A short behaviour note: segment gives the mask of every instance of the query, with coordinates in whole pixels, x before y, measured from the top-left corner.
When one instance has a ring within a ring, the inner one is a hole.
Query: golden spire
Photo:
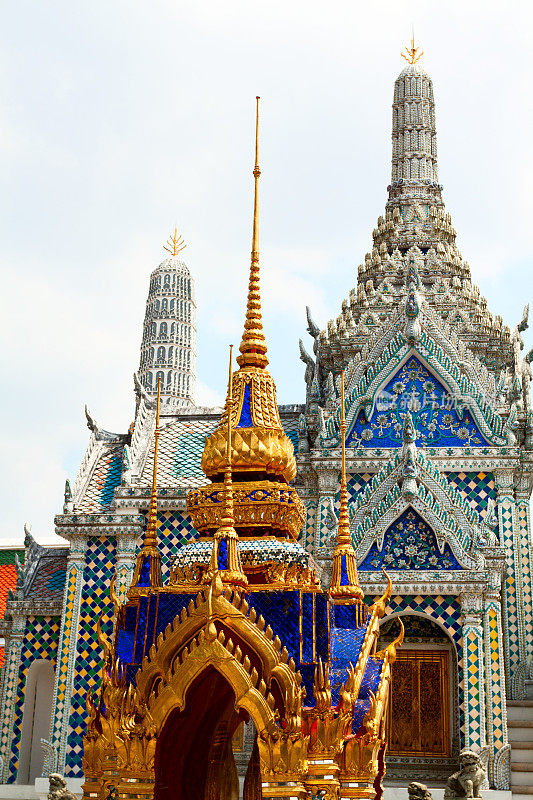
[[[161,381],[158,377],[154,452],[152,482],[147,523],[142,545],[138,554],[131,586],[128,595],[149,593],[150,588],[162,586],[161,557],[157,544],[157,468],[158,446],[160,431],[160,401]]]
[[[210,564],[204,580],[210,584],[215,573],[220,572],[224,584],[246,586],[248,582],[246,577],[242,571],[238,549],[238,536],[234,526],[234,516],[232,470],[231,458],[232,448],[232,419],[233,397],[233,381],[232,358],[233,345],[230,345],[228,389],[226,405],[227,421],[226,446],[226,466],[224,474],[223,506],[220,526],[214,536]],[[221,554],[221,547],[226,547],[225,553]],[[225,563],[221,566],[221,561]]]
[[[341,473],[340,506],[336,546],[333,557],[333,568],[330,589],[330,594],[333,599],[343,603],[357,603],[361,605],[361,612],[357,624],[362,625],[364,621],[365,608],[362,602],[364,593],[358,584],[356,554],[352,544],[349,519],[346,471],[346,449],[345,442],[346,436],[344,372],[341,372],[341,421],[340,425],[341,435]]]
[[[177,235],[177,228],[176,226],[173,236],[169,236],[165,245],[162,247],[167,251],[173,256],[176,256],[187,246],[182,237]]]
[[[254,205],[253,228],[251,262],[248,295],[246,316],[242,340],[239,348],[241,355],[237,357],[237,362],[241,368],[250,366],[264,368],[268,365],[266,340],[263,332],[260,296],[258,234],[258,185],[261,172],[258,161],[259,135],[259,97],[256,97],[256,129],[254,179]]]
[[[410,64],[414,64],[420,59],[423,54],[423,50],[418,53],[419,48],[416,48],[414,42],[414,32],[413,30],[411,41],[411,47],[405,47],[405,53],[402,51],[401,56]]]

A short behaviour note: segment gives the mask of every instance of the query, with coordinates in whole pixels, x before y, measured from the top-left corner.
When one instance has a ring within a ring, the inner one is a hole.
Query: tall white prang
[[[186,264],[176,256],[171,256],[163,261],[151,274],[142,338],[139,372],[140,381],[148,394],[157,395],[157,380],[161,378],[161,404],[168,407],[189,407],[195,405],[194,398],[196,375],[196,309],[193,279]]]

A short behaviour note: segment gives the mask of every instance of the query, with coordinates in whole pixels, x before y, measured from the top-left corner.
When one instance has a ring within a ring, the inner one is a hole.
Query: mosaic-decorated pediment
[[[403,570],[457,570],[463,568],[452,552],[450,547],[446,542],[440,549],[434,532],[428,524],[413,508],[409,507],[387,530],[384,535],[380,546],[375,542],[358,568],[361,571],[386,569]]]
[[[454,397],[417,357],[411,356],[390,379],[378,395],[372,413],[367,421],[364,411],[358,416],[348,436],[348,445],[358,447],[398,447],[402,441],[402,428],[406,412],[410,412],[418,435],[417,442],[418,446],[475,447],[486,446],[487,442],[480,432],[470,413],[459,398]]]

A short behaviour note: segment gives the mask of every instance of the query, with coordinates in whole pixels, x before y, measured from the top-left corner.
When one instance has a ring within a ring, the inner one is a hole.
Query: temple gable
[[[364,410],[359,414],[348,437],[348,445],[360,447],[396,447],[401,444],[403,420],[407,411],[411,413],[418,435],[418,446],[449,446],[453,447],[472,446],[478,447],[488,445],[461,399],[453,396],[416,356],[411,356],[397,371],[378,394],[372,413],[367,421]]]
[[[446,542],[443,547],[439,548],[434,531],[413,508],[409,507],[386,531],[380,548],[375,542],[358,568],[363,571],[384,569],[407,570],[421,569],[434,570],[452,570],[463,569]]]

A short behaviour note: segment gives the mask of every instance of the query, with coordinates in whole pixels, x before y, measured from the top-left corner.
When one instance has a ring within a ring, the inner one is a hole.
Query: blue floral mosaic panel
[[[380,552],[375,542],[358,569],[362,571],[374,570],[388,567],[398,570],[428,569],[433,570],[458,570],[462,568],[452,552],[448,544],[445,544],[442,554],[439,550],[435,533],[413,508],[408,508],[386,531],[383,542],[382,550]]]
[[[19,760],[19,749],[22,729],[24,700],[24,692],[28,671],[33,661],[40,659],[46,659],[52,662],[55,668],[60,629],[60,620],[56,618],[29,616],[27,619],[19,671],[17,698],[15,706],[14,727],[8,782],[12,783],[16,782]]]
[[[87,722],[86,701],[87,694],[96,690],[100,684],[102,663],[102,652],[98,640],[96,629],[96,622],[99,617],[103,620],[102,628],[108,636],[112,636],[113,622],[113,605],[109,595],[109,587],[110,581],[115,572],[116,545],[114,538],[98,537],[89,540],[86,556],[78,632],[71,707],[67,745],[65,776],[80,778],[83,774],[82,767],[83,737],[85,735]]]
[[[447,447],[486,446],[486,441],[475,424],[470,413],[458,398],[453,397],[448,391],[426,368],[416,357],[410,357],[379,393],[371,419],[366,421],[363,411],[358,417],[348,437],[347,443],[353,447],[398,447],[402,442],[403,421],[407,410],[411,413],[417,433],[417,445],[422,446]]]

